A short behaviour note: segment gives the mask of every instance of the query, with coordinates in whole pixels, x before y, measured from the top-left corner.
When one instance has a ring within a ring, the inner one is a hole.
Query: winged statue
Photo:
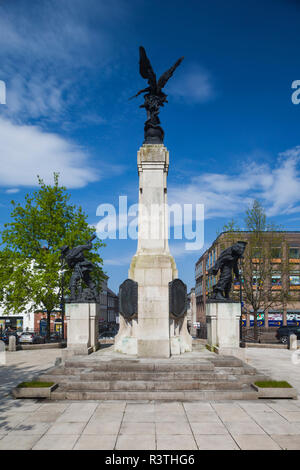
[[[175,71],[182,61],[184,57],[179,58],[172,67],[162,74],[160,78],[157,80],[149,59],[146,54],[145,48],[141,46],[139,49],[140,57],[139,63],[140,73],[143,78],[148,80],[148,87],[141,90],[135,95],[131,99],[136,97],[145,92],[144,99],[144,103],[139,107],[147,109],[147,119],[144,128],[145,138],[144,143],[151,144],[159,144],[163,143],[164,136],[164,132],[160,125],[160,121],[158,115],[160,111],[160,107],[167,103],[167,95],[162,90]]]

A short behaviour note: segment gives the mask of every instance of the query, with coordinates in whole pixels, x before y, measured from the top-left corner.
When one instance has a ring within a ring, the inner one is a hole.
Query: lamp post
[[[242,259],[240,259],[239,268],[239,292],[241,307],[240,325],[240,347],[242,347],[244,346],[243,341],[243,322],[242,317],[243,307],[242,286],[242,274],[243,276],[242,267]]]
[[[64,268],[64,262],[62,257],[61,260],[61,316],[62,324],[61,322],[62,327],[61,336],[62,340],[64,340],[64,329],[65,311],[65,307],[64,288],[64,273],[65,275]]]

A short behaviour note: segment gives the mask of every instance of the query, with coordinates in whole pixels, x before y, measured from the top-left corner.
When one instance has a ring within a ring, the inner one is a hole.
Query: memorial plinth
[[[66,303],[66,316],[68,332],[66,355],[85,355],[96,351],[99,346],[98,335],[99,337],[99,327],[100,305],[97,303]]]
[[[167,177],[169,165],[169,153],[163,144],[144,144],[138,152],[139,198],[138,241],[137,252],[132,258],[128,277],[138,283],[138,313],[135,319],[127,320],[120,315],[120,330],[115,340],[115,350],[127,354],[135,354],[141,357],[168,357],[172,354],[179,354],[191,350],[192,339],[187,330],[185,318],[177,319],[171,317],[169,313],[169,283],[177,277],[177,270],[175,261],[169,250],[168,239]]]
[[[240,348],[240,328],[241,306],[240,302],[220,302],[208,301],[206,304],[207,338],[207,344],[213,349],[220,354],[237,356],[241,358],[244,356],[244,349]]]

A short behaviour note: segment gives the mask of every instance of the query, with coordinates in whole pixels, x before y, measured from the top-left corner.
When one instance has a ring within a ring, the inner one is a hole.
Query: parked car
[[[106,332],[102,332],[99,336],[99,340],[104,339],[114,339],[114,338],[117,333],[116,331],[104,331]]]
[[[19,340],[20,344],[21,343],[38,344],[45,343],[45,338],[42,336],[38,334],[31,332],[24,332],[20,335]]]
[[[58,333],[51,333],[50,337],[49,342],[54,343],[60,342],[62,339],[61,335]]]
[[[291,334],[295,334],[296,335],[298,340],[300,340],[300,327],[298,326],[294,326],[288,325],[286,326],[282,326],[277,329],[276,333],[276,337],[282,344],[286,344],[288,343],[288,339]]]

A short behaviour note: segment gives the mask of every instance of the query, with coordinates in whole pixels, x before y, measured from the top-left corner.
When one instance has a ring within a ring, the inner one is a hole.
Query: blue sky
[[[145,111],[139,108],[143,97],[131,101],[127,99],[146,85],[138,71],[138,46],[144,46],[158,75],[163,72],[183,54],[185,59],[166,87],[169,102],[160,115],[165,134],[165,144],[170,152],[170,166],[168,182],[169,201],[183,203],[205,203],[205,248],[216,236],[216,230],[235,217],[243,226],[243,213],[255,196],[262,202],[271,220],[290,230],[298,230],[300,226],[300,139],[299,134],[300,106],[292,103],[292,81],[300,79],[299,35],[300,25],[300,1],[284,0],[206,1],[150,0],[1,0],[0,5],[0,80],[6,81],[7,105],[0,105],[0,227],[9,220],[11,198],[23,202],[25,193],[35,188],[37,173],[50,183],[54,171],[60,171],[61,181],[71,193],[73,202],[80,204],[88,214],[90,224],[97,224],[96,208],[102,203],[118,204],[119,195],[127,195],[129,204],[137,203],[138,187],[136,152],[142,143]],[[104,269],[110,277],[110,287],[115,290],[127,276],[130,260],[136,249],[135,240],[106,240],[107,246],[103,251]],[[201,251],[186,251],[184,241],[171,240],[170,245],[179,269],[179,276],[191,287],[194,283],[194,264]]]

